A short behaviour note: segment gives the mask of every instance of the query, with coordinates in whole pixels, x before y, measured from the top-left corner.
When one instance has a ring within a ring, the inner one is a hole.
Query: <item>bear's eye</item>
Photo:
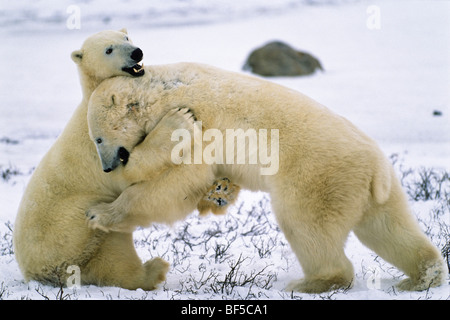
[[[97,144],[100,144],[104,141],[100,138],[97,138],[96,140]]]
[[[113,50],[112,48],[109,48],[104,52],[109,55],[110,54],[114,51]]]
[[[128,36],[125,36],[125,41],[128,41],[129,40]]]

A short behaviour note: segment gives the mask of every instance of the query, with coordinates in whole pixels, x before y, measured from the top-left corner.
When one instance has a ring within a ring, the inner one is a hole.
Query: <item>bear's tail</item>
[[[391,190],[392,183],[392,179],[394,174],[392,167],[388,161],[383,155],[379,155],[379,159],[377,159],[373,177],[372,179],[371,192],[374,199],[378,204],[384,204],[389,198]]]

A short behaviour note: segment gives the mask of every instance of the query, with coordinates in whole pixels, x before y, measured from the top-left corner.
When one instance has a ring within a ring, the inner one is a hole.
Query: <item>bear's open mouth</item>
[[[130,154],[127,149],[123,148],[125,147],[120,147],[118,151],[118,154],[120,162],[125,166],[127,164]]]
[[[135,77],[139,77],[144,75],[145,71],[143,67],[143,63],[141,61],[141,64],[136,64],[130,67],[123,67],[122,70],[126,72]]]

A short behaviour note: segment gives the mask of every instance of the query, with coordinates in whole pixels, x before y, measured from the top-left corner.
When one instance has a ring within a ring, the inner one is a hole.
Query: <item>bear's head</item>
[[[112,95],[101,91],[102,86],[95,90],[90,99],[88,107],[88,117],[89,133],[91,140],[95,143],[102,165],[104,172],[111,172],[121,164],[126,165],[131,151],[146,138],[145,125],[140,122],[140,106],[133,96],[132,90],[124,96],[117,93]]]
[[[143,54],[142,50],[132,44],[128,37],[126,29],[118,31],[103,31],[93,35],[85,40],[80,50],[73,51],[71,55],[72,59],[86,75],[94,78],[100,81],[114,76],[125,75],[136,77],[144,75],[144,68],[138,63],[143,59]]]

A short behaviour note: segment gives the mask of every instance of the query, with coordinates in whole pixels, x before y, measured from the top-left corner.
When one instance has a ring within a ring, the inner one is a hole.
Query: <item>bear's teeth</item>
[[[140,65],[139,63],[134,66],[136,67],[133,67],[133,70],[136,74],[137,73],[143,68],[143,63],[142,61]]]

